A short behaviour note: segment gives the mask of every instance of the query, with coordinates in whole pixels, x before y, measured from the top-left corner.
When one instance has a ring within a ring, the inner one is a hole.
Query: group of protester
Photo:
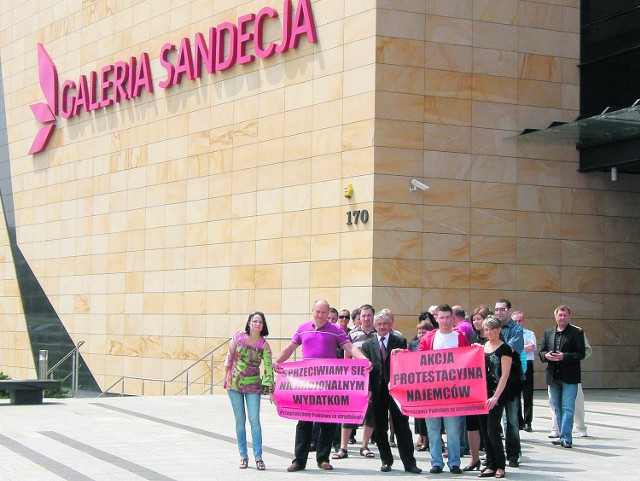
[[[326,300],[318,300],[312,305],[312,319],[300,325],[274,362],[267,340],[268,330],[264,313],[256,312],[249,315],[244,331],[237,332],[231,340],[225,364],[225,385],[234,411],[241,470],[248,467],[246,420],[248,415],[257,470],[264,470],[260,421],[260,396],[267,393],[274,402],[274,371],[279,372],[296,349],[302,346],[302,359],[327,359],[339,357],[367,360],[369,375],[369,403],[364,419],[360,456],[376,457],[368,447],[374,432],[383,472],[391,471],[394,460],[388,435],[389,425],[397,443],[398,453],[406,472],[417,474],[423,472],[417,465],[409,419],[389,394],[391,356],[407,350],[427,351],[462,348],[472,345],[483,346],[487,395],[486,403],[487,415],[429,417],[415,421],[418,451],[429,449],[431,457],[430,473],[437,474],[444,470],[442,433],[446,433],[446,452],[448,468],[453,475],[478,469],[478,477],[505,477],[505,466],[518,467],[521,453],[519,430],[531,431],[533,412],[533,360],[537,346],[534,333],[523,328],[524,313],[513,310],[508,299],[498,299],[493,312],[483,306],[474,309],[468,320],[461,306],[435,305],[420,315],[416,338],[410,342],[394,327],[394,313],[387,308],[377,313],[372,305],[366,304],[353,311],[331,308]],[[580,361],[585,358],[588,342],[582,329],[571,324],[571,309],[560,305],[555,311],[556,326],[545,331],[539,354],[540,361],[547,363],[546,377],[551,405],[557,424],[550,436],[552,443],[567,448],[571,448],[575,399],[580,389]],[[287,472],[305,470],[310,452],[314,447],[317,466],[323,470],[333,470],[330,460],[348,458],[348,444],[354,441],[353,433],[359,425],[298,421],[295,438],[294,458]],[[460,457],[468,452],[472,459],[462,468]],[[486,456],[484,463],[479,459],[482,445]],[[353,321],[354,329],[348,329],[349,320]],[[332,444],[338,449],[331,457]]]

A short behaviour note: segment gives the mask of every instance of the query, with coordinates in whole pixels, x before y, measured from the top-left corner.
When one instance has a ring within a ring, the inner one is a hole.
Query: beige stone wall
[[[415,312],[440,302],[459,303],[471,310],[482,303],[492,308],[497,298],[508,297],[516,309],[523,310],[539,340],[545,328],[553,326],[553,309],[563,303],[573,308],[575,323],[584,327],[594,348],[594,356],[584,363],[586,387],[638,387],[639,337],[633,327],[638,319],[638,199],[639,190],[635,176],[626,176],[613,184],[605,173],[578,174],[578,155],[573,146],[545,145],[507,139],[526,128],[542,128],[555,120],[571,121],[579,114],[579,1],[527,1],[512,0],[397,2],[378,1],[375,187],[374,304],[391,306],[405,316],[403,325],[414,327]],[[414,176],[432,187],[426,192],[408,192],[409,181]],[[537,386],[543,386],[542,365],[538,363]]]
[[[25,327],[25,320],[10,247],[7,231],[4,227],[0,231],[0,359],[0,371],[12,378],[33,378],[37,376],[28,336]]]
[[[395,311],[399,328],[409,335],[421,310],[438,302],[460,303],[469,309],[507,295],[526,314],[538,335],[552,323],[552,309],[559,303],[571,304],[578,324],[586,328],[596,353],[586,364],[586,387],[638,387],[638,339],[632,326],[638,317],[638,186],[629,175],[612,184],[604,174],[578,174],[574,148],[507,140],[521,129],[574,118],[578,110],[579,1],[479,0],[475,1],[319,0],[312,2],[319,42],[313,46],[303,39],[295,50],[183,84],[59,123],[46,152],[26,155],[38,127],[28,106],[44,100],[38,84],[37,42],[44,43],[62,79],[73,79],[114,62],[149,51],[155,84],[165,76],[157,57],[161,47],[268,5],[282,13],[282,1],[186,1],[0,3],[0,38],[18,239],[24,254],[74,341],[84,340],[83,355],[103,389],[123,375],[169,379],[245,323],[247,314],[256,308],[265,311],[273,337],[289,337],[299,323],[307,319],[312,301],[318,297],[349,309],[366,302]],[[26,329],[15,292],[15,273],[5,254],[2,287],[14,293],[2,303],[15,332]],[[33,369],[29,356],[4,354],[12,348],[6,332],[2,333],[2,368]],[[346,211],[366,209],[371,213],[369,223],[346,226]],[[432,188],[409,193],[409,180],[416,177]],[[265,38],[279,40],[279,24],[272,23]],[[343,185],[353,184],[354,197],[344,199]],[[146,386],[146,394],[160,392],[157,387]]]

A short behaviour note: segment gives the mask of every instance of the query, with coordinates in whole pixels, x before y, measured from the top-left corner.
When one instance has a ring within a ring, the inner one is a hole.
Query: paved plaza
[[[370,481],[372,476],[395,478],[475,479],[477,474],[453,475],[446,471],[438,475],[428,475],[429,453],[416,453],[419,465],[425,472],[421,475],[405,474],[397,454],[393,472],[379,473],[380,461],[359,456],[357,447],[350,446],[349,458],[333,461],[334,472],[322,472],[315,467],[315,459],[310,459],[307,470],[297,473],[285,472],[291,461],[294,441],[295,421],[279,418],[267,399],[263,399],[262,418],[266,472],[257,471],[252,457],[247,471],[237,469],[239,458],[235,442],[233,415],[226,395],[209,396],[47,399],[42,406],[15,406],[0,400],[0,480],[21,481],[91,481],[141,480],[184,481],[243,479],[317,480],[344,479]],[[588,438],[574,438],[574,449],[566,449],[551,445],[547,436],[551,422],[545,392],[535,391],[534,433],[521,432],[523,454],[521,468],[507,468],[507,479],[534,480],[637,480],[639,475],[635,463],[640,460],[640,390],[585,390]]]

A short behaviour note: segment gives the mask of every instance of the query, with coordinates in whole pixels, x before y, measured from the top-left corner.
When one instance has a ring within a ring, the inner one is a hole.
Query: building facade
[[[580,0],[255,0],[65,1],[16,1],[0,3],[0,167],[4,222],[0,231],[0,369],[13,377],[36,377],[37,351],[60,343],[60,353],[80,342],[86,387],[103,391],[122,376],[171,379],[238,329],[242,329],[251,310],[265,311],[272,337],[289,337],[308,316],[313,299],[326,298],[333,306],[353,308],[365,302],[394,310],[399,329],[412,336],[419,312],[442,301],[472,308],[507,296],[538,335],[553,324],[553,309],[560,304],[570,304],[575,322],[586,330],[595,353],[584,365],[584,387],[639,387],[640,187],[634,174],[620,175],[614,183],[607,172],[579,173],[576,146],[514,138],[522,129],[575,119],[580,111]],[[159,382],[146,388],[147,395],[161,393]],[[413,178],[430,188],[412,189]],[[125,390],[139,393],[134,382]]]

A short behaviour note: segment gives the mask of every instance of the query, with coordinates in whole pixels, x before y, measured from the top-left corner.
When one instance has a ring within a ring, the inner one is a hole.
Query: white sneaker
[[[579,433],[579,437],[588,437],[588,435],[587,431],[580,431]]]

